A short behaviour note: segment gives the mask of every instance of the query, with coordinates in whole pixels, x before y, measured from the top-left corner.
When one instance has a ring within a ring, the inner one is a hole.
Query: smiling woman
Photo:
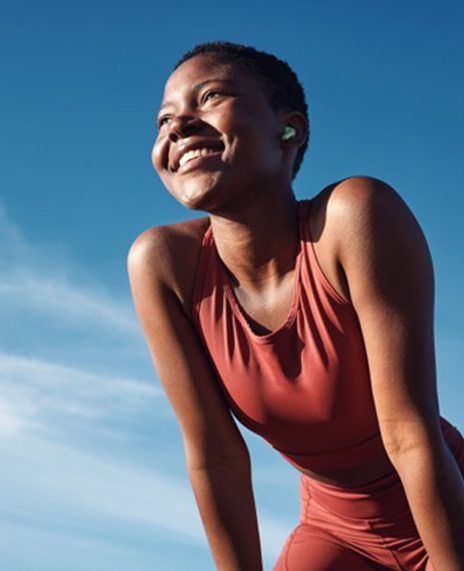
[[[129,256],[129,270],[135,306],[155,365],[183,432],[188,472],[217,568],[223,570],[260,571],[262,563],[248,452],[231,414],[261,436],[301,473],[302,519],[290,535],[275,566],[275,571],[402,569],[413,571],[460,571],[464,570],[464,482],[464,441],[458,431],[439,416],[436,394],[433,329],[433,270],[425,238],[412,213],[394,190],[376,179],[358,177],[331,184],[311,199],[297,203],[291,187],[308,142],[309,123],[303,89],[289,66],[274,56],[227,42],[200,45],[182,58],[167,82],[158,120],[159,133],[153,148],[153,164],[168,191],[185,207],[207,212],[206,218],[148,230],[135,241]]]

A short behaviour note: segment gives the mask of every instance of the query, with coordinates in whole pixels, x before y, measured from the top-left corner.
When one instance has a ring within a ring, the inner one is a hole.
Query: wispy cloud
[[[34,258],[33,249],[23,235],[23,234],[19,229],[12,221],[8,215],[4,204],[0,197],[0,251],[2,254],[0,261],[0,265],[4,266],[14,261],[30,259],[32,253],[32,259]]]
[[[2,389],[2,400],[0,404],[0,424],[6,428],[7,433],[33,427],[45,426],[50,423],[50,416],[63,422],[76,418],[86,421],[108,418],[129,417],[139,414],[142,409],[153,408],[157,398],[165,399],[162,391],[151,382],[122,378],[115,375],[104,375],[54,363],[0,352],[0,382]]]
[[[34,522],[14,519],[10,520],[0,519],[0,543],[2,568],[11,571],[23,571],[43,569],[47,571],[82,571],[82,569],[104,569],[109,568],[113,571],[125,571],[129,570],[148,571],[157,568],[153,563],[156,558],[156,548],[151,551],[138,549],[132,545],[126,534],[121,533],[117,540],[103,535],[98,527],[84,526],[72,527],[62,526],[56,522],[47,522],[47,526],[34,524]]]
[[[127,332],[134,332],[138,330],[136,322],[128,303],[122,303],[87,288],[73,286],[65,276],[40,276],[33,271],[23,268],[0,272],[1,283],[0,288],[0,301],[9,305],[14,304],[22,311],[32,310],[44,315],[52,316],[63,321],[74,321],[94,323],[99,326],[114,327]]]
[[[7,215],[5,207],[0,200],[0,303],[2,307],[14,307],[19,313],[36,312],[42,316],[68,323],[73,322],[92,324],[99,327],[116,328],[129,334],[139,331],[129,299],[114,299],[100,284],[94,284],[94,288],[77,282],[72,273],[71,264],[61,258],[53,249],[49,248],[46,255],[38,248],[33,246]]]
[[[8,468],[0,477],[2,492],[14,488],[21,497],[20,506],[8,492],[2,499],[2,510],[14,510],[18,516],[31,518],[31,514],[38,514],[38,525],[43,517],[41,513],[53,514],[53,521],[69,524],[73,521],[100,522],[110,522],[109,527],[122,523],[134,530],[134,526],[151,527],[176,534],[180,540],[205,545],[205,538],[190,488],[186,480],[175,479],[156,470],[125,463],[110,456],[103,458],[49,441],[24,436],[18,439],[0,443],[3,459],[8,462]],[[290,528],[269,515],[261,514],[261,530],[266,557],[275,557]]]
[[[4,441],[1,446],[3,456],[8,459],[8,471],[1,476],[4,491],[14,486],[21,495],[23,508],[30,512],[39,513],[47,506],[54,519],[66,521],[84,519],[88,521],[102,520],[111,521],[119,520],[128,525],[154,526],[164,530],[179,533],[186,538],[203,542],[203,535],[192,496],[186,483],[150,469],[108,455],[100,458],[88,452],[40,438],[24,436],[19,439]],[[3,499],[2,508],[9,507],[8,497]]]

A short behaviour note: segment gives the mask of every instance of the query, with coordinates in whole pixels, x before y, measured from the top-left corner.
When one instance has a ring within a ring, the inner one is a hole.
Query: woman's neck
[[[297,203],[293,193],[289,192],[277,197],[265,196],[262,201],[251,201],[243,208],[232,213],[210,214],[211,224],[217,249],[234,285],[254,290],[278,284],[288,272],[293,269],[298,248],[298,224]]]

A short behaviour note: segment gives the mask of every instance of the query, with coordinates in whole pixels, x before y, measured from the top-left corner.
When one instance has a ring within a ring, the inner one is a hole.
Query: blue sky
[[[332,181],[354,174],[370,174],[392,183],[415,212],[428,238],[435,264],[437,356],[442,413],[464,430],[464,390],[460,359],[464,353],[463,183],[464,83],[462,68],[464,8],[461,2],[324,1],[231,3],[178,1],[170,3],[112,1],[70,3],[47,0],[4,4],[0,21],[1,94],[0,255],[0,567],[6,571],[213,570],[184,469],[182,447],[176,423],[152,369],[132,308],[125,268],[126,251],[134,238],[145,228],[191,217],[168,196],[151,168],[149,157],[155,130],[154,119],[166,76],[182,53],[200,41],[223,39],[254,45],[290,61],[307,90],[312,124],[312,137],[307,158],[294,186],[299,197],[310,197]],[[298,516],[297,475],[263,443],[247,433],[254,462],[254,479],[267,569]]]

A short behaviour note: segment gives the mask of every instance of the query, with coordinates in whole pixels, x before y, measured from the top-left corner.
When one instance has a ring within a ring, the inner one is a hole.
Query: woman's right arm
[[[261,571],[262,563],[256,512],[252,488],[250,460],[246,445],[228,410],[208,358],[181,300],[182,284],[175,264],[189,259],[187,251],[179,251],[175,234],[159,227],[146,232],[139,237],[130,250],[128,262],[129,274],[135,307],[157,372],[179,422],[183,437],[188,473],[216,566],[220,571]]]

